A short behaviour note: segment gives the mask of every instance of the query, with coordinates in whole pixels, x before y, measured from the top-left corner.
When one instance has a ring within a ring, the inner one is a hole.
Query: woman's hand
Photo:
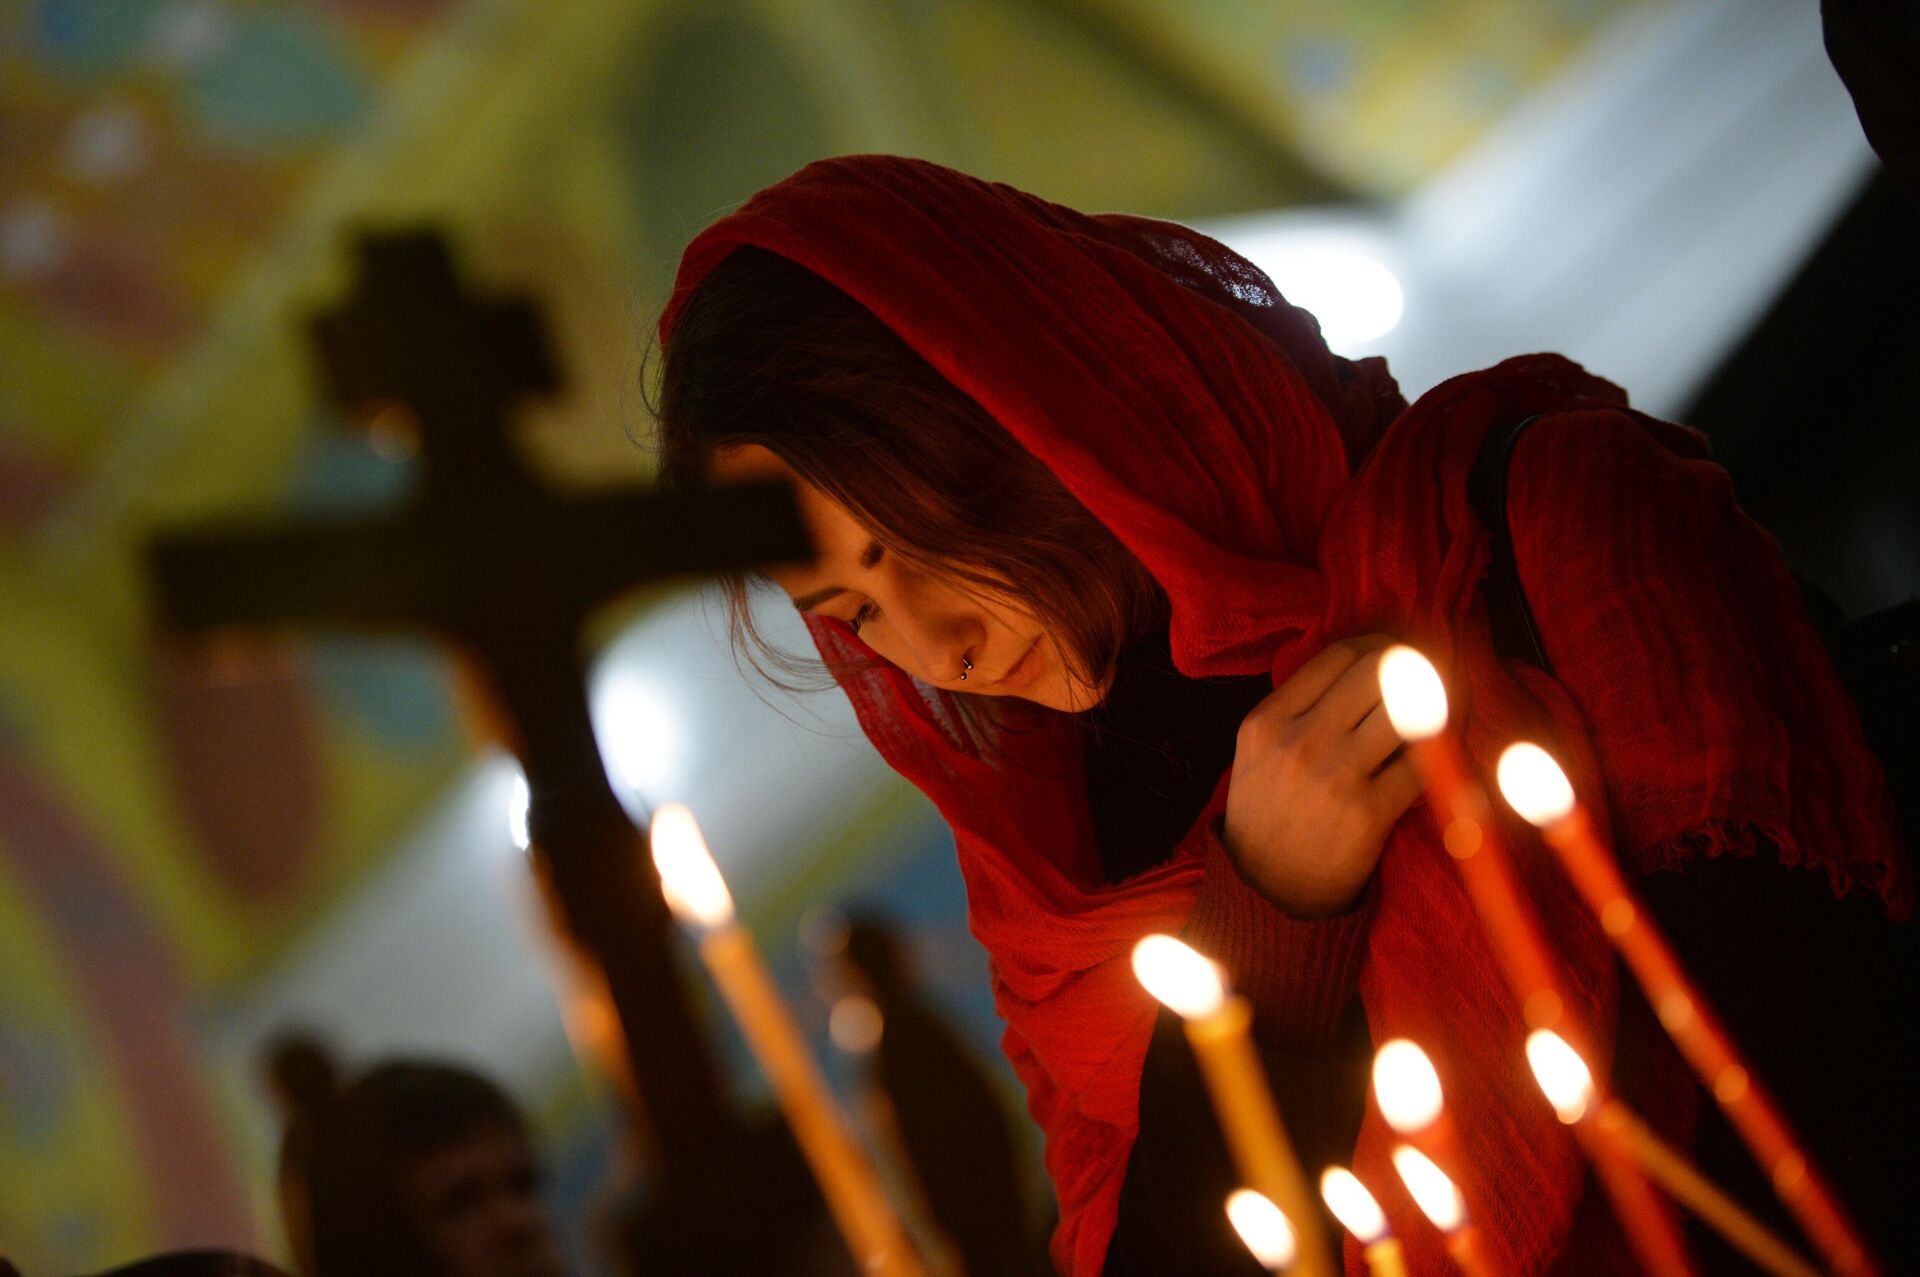
[[[1371,635],[1334,642],[1311,659],[1248,714],[1238,733],[1225,816],[1225,845],[1248,882],[1293,916],[1321,918],[1344,910],[1365,886],[1390,830],[1420,791],[1420,783],[1383,708],[1378,683],[1379,658],[1392,639]]]

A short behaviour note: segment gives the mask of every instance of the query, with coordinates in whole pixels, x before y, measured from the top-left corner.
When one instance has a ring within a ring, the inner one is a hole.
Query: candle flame
[[[1132,950],[1132,964],[1135,975],[1153,996],[1185,1018],[1200,1018],[1217,1012],[1224,1002],[1225,992],[1221,975],[1215,964],[1181,941],[1163,934],[1152,934],[1141,939]]]
[[[652,857],[671,911],[679,921],[709,928],[729,924],[734,916],[734,902],[691,811],[684,804],[668,803],[655,810],[650,827]]]
[[[1546,827],[1564,819],[1574,809],[1575,797],[1564,771],[1545,750],[1531,743],[1521,742],[1508,746],[1497,763],[1497,783],[1506,801],[1526,820],[1538,827]]]
[[[1447,695],[1437,670],[1424,655],[1409,646],[1397,645],[1384,652],[1378,674],[1384,706],[1390,722],[1402,737],[1410,741],[1426,740],[1439,735],[1449,721]]]
[[[1373,1066],[1373,1084],[1382,1113],[1389,1125],[1400,1134],[1410,1134],[1426,1129],[1440,1118],[1443,1108],[1441,1085],[1431,1060],[1419,1046],[1407,1039],[1393,1039],[1382,1045],[1376,1055]]]
[[[1292,1262],[1296,1253],[1296,1242],[1293,1229],[1281,1210],[1268,1198],[1254,1190],[1242,1188],[1232,1193],[1226,1201],[1226,1211],[1234,1228],[1257,1260],[1270,1269],[1277,1271]]]
[[[1563,1123],[1574,1124],[1586,1113],[1594,1094],[1593,1080],[1590,1071],[1581,1056],[1563,1039],[1552,1031],[1542,1029],[1531,1033],[1526,1042],[1526,1053],[1537,1082]]]
[[[1465,1204],[1457,1188],[1449,1177],[1433,1161],[1417,1150],[1407,1145],[1398,1145],[1392,1152],[1392,1161],[1409,1192],[1433,1224],[1443,1232],[1453,1232],[1465,1222]]]
[[[1338,1166],[1327,1168],[1320,1180],[1321,1195],[1329,1209],[1363,1246],[1372,1244],[1387,1233],[1387,1224],[1384,1214],[1372,1194],[1350,1170]]]

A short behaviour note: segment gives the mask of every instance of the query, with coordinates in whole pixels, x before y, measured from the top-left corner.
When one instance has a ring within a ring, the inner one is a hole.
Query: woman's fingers
[[[1351,745],[1357,762],[1371,773],[1379,769],[1405,743],[1388,718],[1383,703],[1376,698],[1374,706],[1353,729]]]
[[[1377,817],[1383,830],[1390,827],[1412,804],[1422,791],[1422,783],[1409,753],[1403,752],[1383,767],[1373,777],[1369,793]]]
[[[1315,729],[1333,732],[1350,732],[1356,730],[1382,702],[1378,671],[1386,648],[1384,644],[1365,653],[1343,672],[1310,712],[1318,721]]]
[[[1275,712],[1290,717],[1300,717],[1316,709],[1324,697],[1344,679],[1363,658],[1384,650],[1392,641],[1387,635],[1365,635],[1337,641],[1319,651],[1278,687],[1269,700]]]
[[[1384,713],[1378,682],[1378,666],[1390,639],[1384,635],[1368,635],[1340,641],[1320,651],[1258,707],[1243,726],[1243,736],[1249,729],[1296,753],[1323,775],[1346,777],[1356,785],[1368,779],[1389,757],[1401,742]]]
[[[1385,636],[1366,636],[1337,643],[1317,654],[1245,718],[1237,735],[1223,833],[1240,871],[1268,898],[1301,916],[1317,916],[1341,909],[1360,890],[1377,861],[1386,831],[1419,790],[1408,763],[1393,756],[1398,741],[1378,704],[1377,660],[1389,643]]]

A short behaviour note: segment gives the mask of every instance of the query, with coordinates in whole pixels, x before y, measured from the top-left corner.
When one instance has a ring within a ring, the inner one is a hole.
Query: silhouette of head
[[[537,1163],[522,1114],[500,1087],[471,1070],[439,1062],[395,1061],[376,1067],[344,1090],[329,1110],[315,1142],[310,1184],[313,1249],[319,1277],[399,1277],[400,1273],[463,1277],[560,1277],[563,1267],[554,1233],[540,1196]]]

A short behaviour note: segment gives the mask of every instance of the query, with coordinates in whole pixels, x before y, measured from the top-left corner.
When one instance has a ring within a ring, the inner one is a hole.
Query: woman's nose
[[[973,668],[969,648],[962,635],[956,633],[950,636],[946,634],[922,636],[908,639],[924,677],[933,682],[947,684],[965,681]]]
[[[963,614],[938,611],[922,612],[916,609],[897,625],[897,631],[912,653],[921,675],[930,681],[942,684],[962,683],[973,668],[972,655],[978,644],[981,628],[977,621]]]

